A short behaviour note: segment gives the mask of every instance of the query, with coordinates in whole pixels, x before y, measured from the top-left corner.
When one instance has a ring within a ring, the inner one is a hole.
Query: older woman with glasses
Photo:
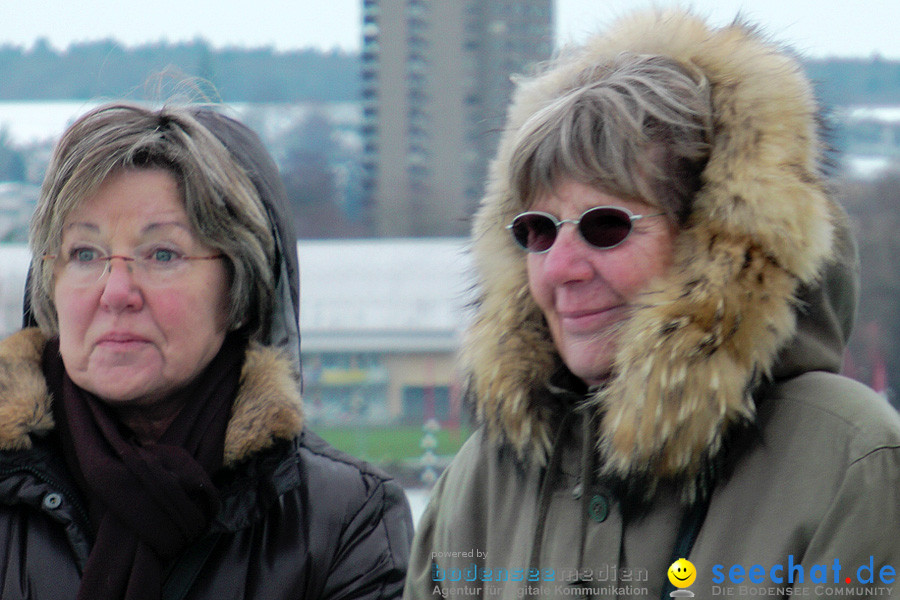
[[[632,14],[529,78],[520,79],[472,235],[479,297],[463,354],[471,398],[481,425],[442,476],[417,529],[404,597],[610,597],[850,595],[897,590],[900,519],[900,420],[884,399],[838,374],[858,291],[854,250],[843,212],[826,194],[812,89],[796,61],[741,23],[715,29],[689,13],[674,10]]]
[[[65,132],[52,157],[32,224],[31,247],[34,255],[26,304],[26,328],[0,343],[0,595],[4,600],[240,598],[386,598],[400,596],[411,534],[410,513],[401,487],[380,472],[335,450],[304,427],[300,392],[298,270],[295,236],[277,169],[256,135],[235,120],[203,107],[150,109],[128,105],[106,105],[82,117]]]

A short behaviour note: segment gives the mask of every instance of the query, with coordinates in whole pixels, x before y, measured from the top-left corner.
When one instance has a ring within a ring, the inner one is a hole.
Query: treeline
[[[0,46],[0,100],[49,100],[127,97],[138,100],[167,98],[170,91],[166,86],[182,78],[195,78],[206,82],[200,90],[226,102],[342,102],[358,100],[360,71],[359,55],[351,53],[305,50],[280,52],[270,48],[214,48],[202,38],[190,42],[149,44],[130,48],[111,40],[73,44],[64,50],[55,49],[42,39],[29,48],[10,45]],[[871,57],[856,59],[824,59],[806,61],[807,72],[816,83],[818,96],[827,106],[900,104],[900,62]]]
[[[875,57],[863,59],[827,59],[806,61],[805,66],[808,75],[815,82],[817,95],[820,101],[827,106],[867,105],[871,106],[900,104],[900,61],[890,61]]]
[[[64,50],[55,49],[42,39],[29,48],[9,45],[0,46],[0,100],[8,101],[125,98],[137,100],[165,100],[180,92],[200,94],[211,100],[230,102],[293,102],[302,101],[335,102],[355,101],[358,97],[360,71],[357,54],[311,50],[282,52],[269,48],[214,48],[203,39],[190,42],[149,44],[130,48],[112,40],[73,44]],[[187,86],[195,89],[184,89],[186,80],[195,82]]]
[[[890,398],[896,407],[900,410],[900,300],[900,274],[896,261],[900,253],[900,237],[896,233],[900,223],[900,168],[895,168],[872,180],[845,180],[838,182],[835,192],[851,217],[860,257],[861,286],[857,319],[846,359],[846,368],[849,375],[877,388],[886,383],[894,391]]]

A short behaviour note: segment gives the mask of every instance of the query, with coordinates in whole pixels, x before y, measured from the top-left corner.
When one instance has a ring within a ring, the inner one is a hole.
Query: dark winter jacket
[[[200,110],[196,117],[221,140],[257,187],[269,215],[278,248],[274,310],[265,343],[252,342],[247,350],[225,438],[224,468],[212,476],[222,498],[221,509],[206,532],[168,567],[163,593],[164,600],[234,599],[273,600],[329,598],[392,598],[400,596],[408,562],[412,525],[408,504],[401,487],[384,473],[333,448],[305,427],[300,392],[298,262],[293,228],[277,169],[256,135],[239,123],[209,110]],[[46,338],[37,328],[28,327],[0,342],[0,599],[74,600],[93,541],[85,501],[66,466],[54,428],[51,398],[40,366]],[[26,296],[25,324],[31,323]]]
[[[296,389],[287,361],[269,348],[256,347],[249,350],[226,439],[227,468],[214,479],[222,494],[222,509],[206,534],[173,563],[164,588],[163,599],[201,599],[388,598],[398,596],[402,587],[412,529],[403,489],[382,473],[334,449],[302,426]],[[91,532],[84,502],[60,455],[40,366],[43,337],[37,329],[27,329],[0,343],[0,592],[2,600],[74,600],[91,545]]]

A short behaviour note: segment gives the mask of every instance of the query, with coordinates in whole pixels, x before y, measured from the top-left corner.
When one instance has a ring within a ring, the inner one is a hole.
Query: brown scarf
[[[209,476],[222,467],[225,432],[239,381],[246,343],[229,337],[206,369],[191,384],[176,393],[185,407],[156,443],[140,443],[99,398],[77,387],[64,371],[57,338],[46,343],[42,367],[54,398],[53,411],[66,461],[87,500],[96,538],[83,574],[78,600],[160,600],[165,567],[205,531],[219,508],[219,495]]]

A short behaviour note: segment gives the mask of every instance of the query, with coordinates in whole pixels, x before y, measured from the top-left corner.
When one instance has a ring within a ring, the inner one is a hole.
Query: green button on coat
[[[600,494],[596,494],[591,499],[588,509],[589,516],[598,523],[604,522],[608,516],[610,507],[610,503],[606,496]]]

